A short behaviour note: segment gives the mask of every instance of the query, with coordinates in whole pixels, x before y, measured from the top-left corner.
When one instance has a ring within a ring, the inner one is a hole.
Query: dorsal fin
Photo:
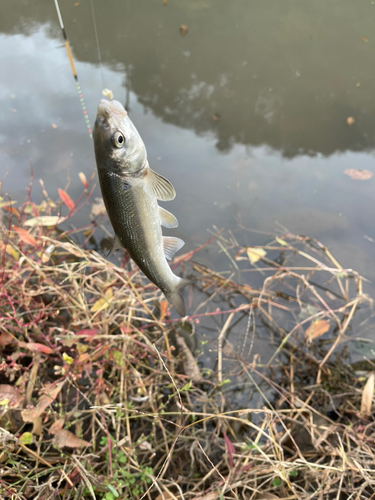
[[[163,239],[163,244],[164,252],[166,259],[171,260],[176,252],[185,244],[184,241],[178,238],[174,237],[164,236]]]
[[[144,191],[151,196],[153,196],[162,201],[169,201],[174,199],[176,195],[175,189],[171,183],[165,178],[148,167],[144,179],[143,187]]]
[[[178,222],[175,216],[174,215],[163,208],[159,206],[158,208],[161,224],[165,227],[170,228],[174,228],[178,227]]]

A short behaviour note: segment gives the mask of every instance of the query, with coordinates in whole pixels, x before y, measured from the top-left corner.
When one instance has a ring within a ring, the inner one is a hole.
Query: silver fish
[[[123,246],[131,257],[148,278],[159,288],[181,316],[186,316],[184,300],[180,290],[189,283],[174,274],[167,262],[185,243],[179,238],[162,236],[161,225],[170,228],[178,227],[178,222],[174,215],[159,206],[157,200],[166,201],[175,199],[175,190],[169,181],[152,170],[148,165],[146,148],[137,130],[120,102],[102,99],[99,105],[94,128],[94,141],[96,160],[103,199],[115,234],[114,250]]]

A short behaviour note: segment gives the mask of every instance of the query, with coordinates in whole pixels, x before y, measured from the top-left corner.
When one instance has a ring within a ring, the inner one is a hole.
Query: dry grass
[[[30,230],[33,240],[9,224],[10,231],[3,226],[0,310],[0,486],[1,498],[23,499],[156,498],[193,498],[296,499],[375,499],[375,422],[373,412],[363,413],[363,386],[374,365],[370,360],[360,374],[350,365],[347,344],[372,323],[372,302],[363,292],[363,279],[350,269],[344,269],[318,241],[288,234],[272,239],[254,261],[254,251],[242,248],[231,233],[218,232],[209,242],[228,258],[229,273],[218,273],[199,263],[200,252],[186,254],[177,263],[193,282],[189,295],[189,311],[196,311],[184,320],[172,319],[163,297],[129,261],[119,267],[52,230],[39,226]],[[199,341],[196,353],[204,354],[199,366],[193,363],[180,336],[188,325]],[[261,341],[274,352],[266,364],[255,351]],[[86,229],[86,240],[99,224],[93,224]],[[25,221],[25,204],[20,212],[20,221]],[[252,283],[258,279],[259,289],[241,283]]]

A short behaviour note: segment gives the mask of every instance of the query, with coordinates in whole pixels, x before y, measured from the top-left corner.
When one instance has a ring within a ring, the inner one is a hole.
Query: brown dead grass
[[[228,257],[229,273],[218,273],[199,263],[200,253],[190,252],[177,262],[194,281],[189,296],[189,310],[196,312],[183,320],[171,318],[161,293],[129,262],[122,268],[52,230],[38,226],[27,230],[31,238],[9,225],[10,231],[3,226],[1,247],[0,344],[0,498],[25,499],[153,498],[218,499],[226,498],[263,499],[375,499],[375,424],[372,392],[362,390],[374,365],[369,362],[360,375],[349,364],[347,342],[359,336],[372,317],[372,301],[363,291],[363,278],[350,269],[343,269],[326,248],[314,239],[285,234],[274,238],[259,251],[240,246],[232,234],[216,233],[209,244]],[[197,349],[216,359],[212,367],[192,365],[185,341],[178,340],[183,322],[199,337],[204,325],[216,333]],[[259,339],[274,347],[267,365],[253,349]],[[233,400],[236,384],[247,388],[239,404]],[[255,276],[263,278],[260,288],[250,288]],[[86,228],[86,241],[98,224]],[[239,335],[235,342],[229,335],[236,328]],[[27,216],[20,210],[19,228]]]

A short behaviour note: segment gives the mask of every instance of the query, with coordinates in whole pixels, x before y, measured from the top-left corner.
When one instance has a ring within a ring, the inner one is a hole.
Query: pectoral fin
[[[162,226],[169,228],[174,228],[178,227],[178,222],[175,216],[174,215],[163,208],[159,206],[158,208],[159,212],[160,220]]]
[[[166,259],[171,260],[176,252],[185,244],[183,240],[179,239],[180,238],[164,236],[163,239],[163,244],[164,252]]]
[[[176,194],[175,190],[171,183],[165,178],[148,167],[145,177],[143,179],[144,183],[143,188],[146,193],[157,198],[158,200],[165,201],[173,200],[175,198]]]

